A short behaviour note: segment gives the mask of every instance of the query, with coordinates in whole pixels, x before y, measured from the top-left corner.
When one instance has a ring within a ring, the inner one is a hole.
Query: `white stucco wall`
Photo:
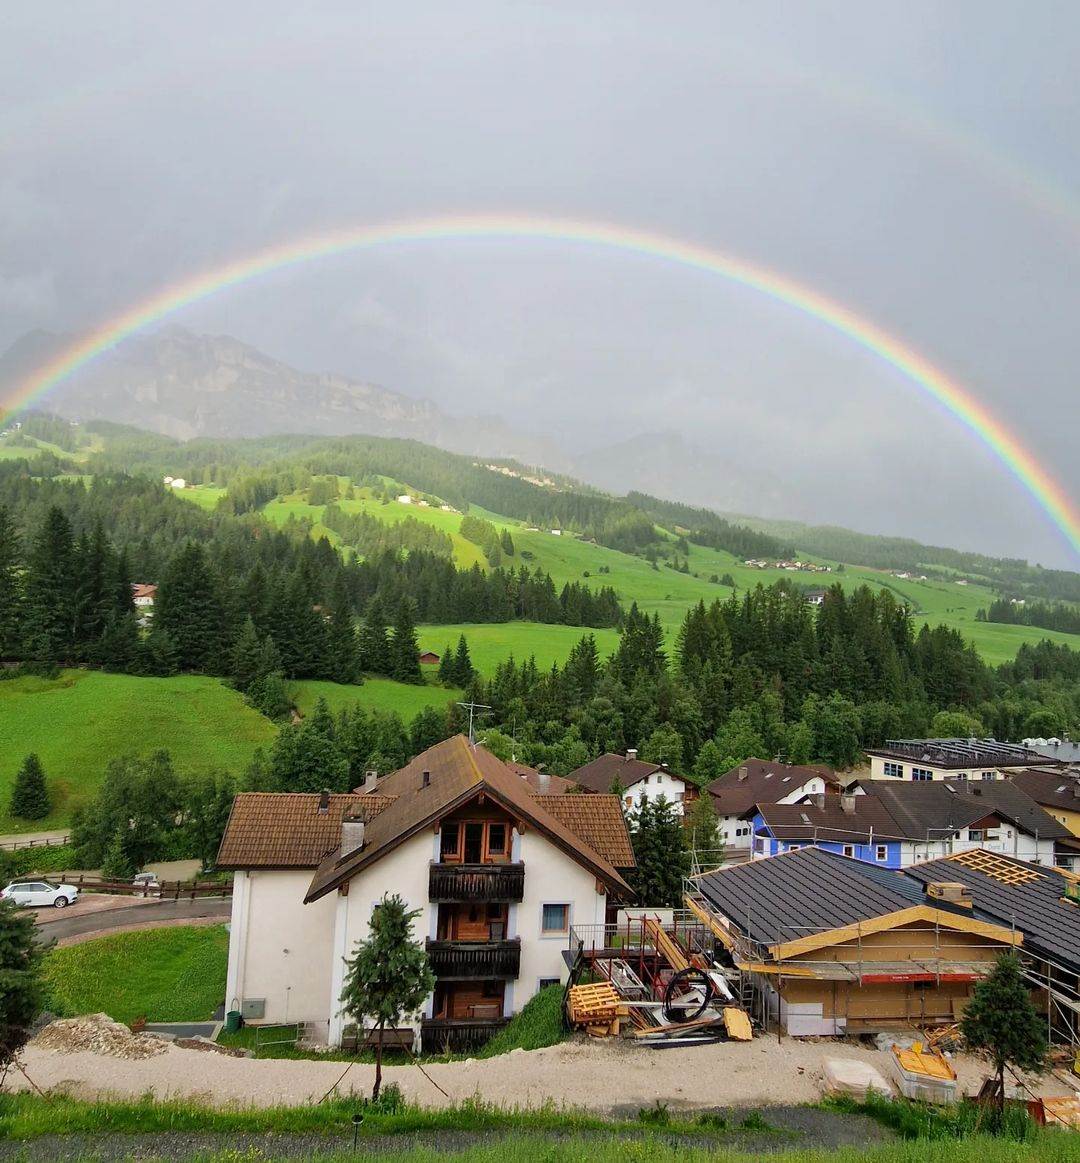
[[[685,781],[669,772],[659,771],[625,789],[623,796],[624,805],[631,811],[645,798],[651,803],[663,796],[668,802],[674,804],[677,814],[682,815],[684,810],[683,799],[686,788]]]
[[[568,934],[541,936],[543,903],[568,903],[570,907],[570,927],[605,923],[606,895],[597,892],[595,875],[581,867],[534,828],[529,828],[520,839],[520,851],[525,867],[523,901],[510,909],[509,936],[520,936],[522,945],[519,977],[507,991],[507,1014],[519,1011],[535,993],[541,978],[556,978],[565,982],[567,971],[562,955],[569,943]]]
[[[226,1000],[227,1009],[239,1008],[244,999],[265,998],[265,1022],[322,1021],[328,1015],[334,903],[333,896],[306,906],[302,901],[312,876],[311,870],[237,872],[234,879]]]

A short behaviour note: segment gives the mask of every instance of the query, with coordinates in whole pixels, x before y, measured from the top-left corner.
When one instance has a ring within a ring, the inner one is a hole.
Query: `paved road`
[[[211,917],[229,918],[231,910],[231,900],[227,898],[202,898],[197,900],[158,901],[102,912],[90,912],[80,915],[78,903],[62,912],[57,919],[43,919],[38,926],[37,939],[41,943],[94,932],[106,932],[113,928],[132,925]]]
[[[9,834],[0,835],[0,847],[9,848],[16,846],[20,848],[29,846],[31,842],[38,844],[48,841],[52,842],[66,839],[70,833],[70,828],[57,830]]]

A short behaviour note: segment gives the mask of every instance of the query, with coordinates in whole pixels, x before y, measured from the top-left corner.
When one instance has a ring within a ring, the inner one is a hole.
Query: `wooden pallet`
[[[568,1002],[568,1017],[573,1026],[607,1026],[619,1016],[621,999],[609,982],[572,986],[569,991]]]

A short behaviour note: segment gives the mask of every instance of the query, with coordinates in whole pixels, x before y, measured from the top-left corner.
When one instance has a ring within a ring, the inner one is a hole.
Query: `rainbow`
[[[522,214],[485,213],[428,217],[326,231],[274,246],[205,271],[163,289],[87,333],[18,385],[4,404],[9,410],[26,406],[123,339],[190,304],[268,273],[333,255],[393,244],[453,239],[536,239],[604,247],[650,256],[720,276],[811,316],[891,365],[956,418],[989,447],[1062,532],[1074,552],[1080,557],[1080,509],[1016,436],[971,393],[913,349],[847,307],[779,273],[707,247],[645,230],[600,222]]]

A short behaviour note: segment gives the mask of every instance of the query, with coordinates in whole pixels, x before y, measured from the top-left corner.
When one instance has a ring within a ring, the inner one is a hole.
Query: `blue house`
[[[823,794],[795,804],[760,804],[747,813],[752,829],[752,858],[757,859],[808,846],[815,846],[834,853],[886,868],[898,869],[910,863],[915,840],[900,834],[902,830],[884,805],[876,796],[848,794]]]

